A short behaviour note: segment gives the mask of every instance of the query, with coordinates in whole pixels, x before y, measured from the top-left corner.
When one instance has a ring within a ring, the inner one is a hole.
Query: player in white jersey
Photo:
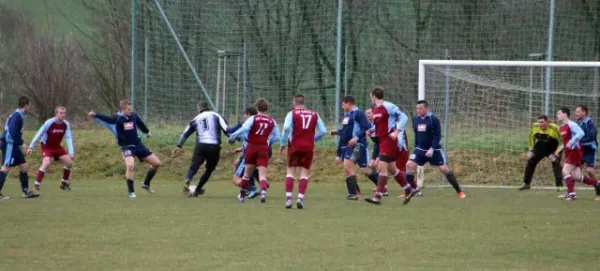
[[[181,135],[177,144],[173,151],[174,155],[178,154],[187,138],[196,131],[196,143],[191,164],[187,174],[183,190],[185,195],[190,195],[196,197],[204,193],[203,187],[206,183],[215,169],[220,159],[220,141],[221,132],[225,134],[228,128],[226,121],[217,113],[210,110],[207,102],[201,101],[198,105],[199,114],[192,120]],[[195,191],[189,191],[189,184],[200,167],[206,160],[206,169],[204,173],[201,177],[196,187]]]

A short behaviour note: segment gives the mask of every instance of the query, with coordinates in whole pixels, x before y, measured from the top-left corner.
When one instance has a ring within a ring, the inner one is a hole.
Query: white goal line
[[[521,187],[519,186],[497,185],[462,185],[461,183],[461,188],[466,188],[487,189],[517,189]],[[536,190],[556,190],[556,186],[532,186],[531,189]],[[424,188],[452,188],[452,186],[450,185],[424,185]],[[578,187],[577,190],[594,190],[594,188],[586,187]]]

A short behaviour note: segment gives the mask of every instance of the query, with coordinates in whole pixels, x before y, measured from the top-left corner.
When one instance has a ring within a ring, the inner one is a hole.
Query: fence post
[[[132,0],[131,13],[131,74],[130,99],[132,104],[132,108],[136,107],[135,106],[135,96],[136,62],[136,32],[137,28],[136,24],[137,18],[136,20],[137,6],[137,0]]]
[[[148,108],[148,80],[149,54],[149,44],[148,37],[145,37],[144,48],[144,120],[147,120]]]
[[[555,0],[550,0],[550,13],[548,34],[547,53],[547,61],[552,61],[553,46],[554,38],[554,30],[555,4]],[[545,102],[545,114],[549,116],[550,98],[552,70],[552,67],[548,66],[546,67],[546,71]]]
[[[341,82],[341,61],[342,55],[341,57],[342,41],[342,31],[343,9],[343,0],[338,0],[338,5],[337,38],[337,49],[336,56],[337,54],[336,65],[336,84],[335,103],[334,110],[335,114],[334,118],[335,126],[339,125],[340,109],[340,104]]]

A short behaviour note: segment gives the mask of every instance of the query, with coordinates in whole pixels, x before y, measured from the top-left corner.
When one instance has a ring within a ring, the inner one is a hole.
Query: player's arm
[[[362,139],[366,136],[366,132],[371,128],[371,126],[367,119],[365,114],[361,111],[355,111],[355,121],[359,124],[359,128],[356,134],[353,138],[356,140]]]
[[[537,130],[537,124],[533,124],[529,132],[529,138],[528,143],[529,151],[532,151],[534,147],[535,141],[535,134]]]
[[[415,147],[419,146],[418,144],[418,134],[416,121],[418,117],[419,116],[415,116],[413,119],[412,123],[414,135],[414,148],[417,148]]]
[[[400,112],[399,115],[398,120],[397,118],[396,128],[399,132],[398,133],[399,142],[399,146],[404,146],[405,142],[404,141],[404,135],[407,123],[408,123],[408,119],[407,115],[403,112]],[[408,144],[408,142],[405,143]]]
[[[241,135],[248,133],[251,129],[254,122],[254,116],[251,116],[243,123],[241,127],[230,135],[229,140],[231,142],[235,141],[236,139],[241,137]]]
[[[571,121],[569,121],[568,124],[572,134],[571,139],[568,143],[568,145],[570,148],[574,148],[581,139],[583,138],[584,134],[583,130],[575,123]]]
[[[269,137],[269,146],[271,146],[271,145],[279,140],[280,140],[281,136],[279,129],[280,129],[276,121],[274,121],[274,128],[273,128]]]
[[[280,147],[283,148],[287,146],[289,135],[291,134],[293,127],[293,121],[292,112],[289,112],[286,116],[283,127],[282,127],[280,143]]]
[[[189,136],[195,132],[197,127],[195,126],[197,125],[195,120],[192,120],[180,136],[177,143],[177,148],[181,148],[185,142],[189,137]]]
[[[585,134],[583,138],[581,140],[581,144],[584,146],[588,146],[594,148],[592,149],[596,149],[595,145],[597,133],[596,128],[593,122],[589,120],[586,124],[585,130],[581,129],[583,130]]]
[[[67,127],[65,133],[65,141],[67,145],[68,153],[70,156],[74,156],[74,147],[72,134],[71,129],[71,124],[67,121],[65,121],[66,127]]]
[[[317,127],[317,132],[314,139],[316,141],[320,140],[327,132],[326,127],[323,121],[317,113],[317,122],[316,129]]]
[[[238,124],[237,125],[233,127],[229,127],[226,131],[227,136],[229,136],[239,129],[240,127],[241,129],[242,123],[240,123]]]
[[[441,139],[441,125],[439,120],[436,115],[432,115],[431,118],[431,123],[432,129],[431,133],[432,137],[432,144],[431,149],[435,150],[436,149],[441,149],[440,141]]]
[[[134,116],[135,121],[138,129],[143,133],[148,135],[150,132],[149,128],[146,125],[138,115],[134,113],[132,113]]]
[[[28,149],[34,150],[32,149],[34,149],[37,142],[39,141],[43,134],[45,134],[48,130],[51,125],[53,120],[47,120],[38,130],[34,137],[29,145]]]
[[[93,112],[89,112],[91,113],[87,114],[94,118],[95,121],[101,125],[106,128],[114,134],[116,135],[116,126],[118,118],[116,114],[109,116]]]
[[[216,113],[215,114],[215,115],[218,119],[218,123],[221,130],[225,135],[230,135],[227,133],[228,129],[228,124],[226,120],[220,115]]]
[[[21,144],[23,144],[18,142],[23,142],[20,132],[22,130],[23,124],[23,119],[20,114],[14,113],[12,117],[9,117],[9,118],[7,122],[7,130],[9,137],[5,137],[5,142],[8,143],[12,144],[16,143]]]

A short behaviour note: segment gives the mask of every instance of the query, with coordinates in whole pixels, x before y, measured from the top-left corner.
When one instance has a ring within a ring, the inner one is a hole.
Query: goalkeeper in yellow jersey
[[[526,157],[528,158],[524,174],[524,183],[518,190],[526,190],[531,188],[530,184],[537,165],[543,158],[547,157],[552,163],[552,169],[554,174],[557,191],[561,191],[563,187],[560,160],[560,155],[562,151],[562,145],[560,132],[557,125],[549,122],[547,115],[543,115],[538,118],[537,123],[534,123],[529,134],[529,150]]]

